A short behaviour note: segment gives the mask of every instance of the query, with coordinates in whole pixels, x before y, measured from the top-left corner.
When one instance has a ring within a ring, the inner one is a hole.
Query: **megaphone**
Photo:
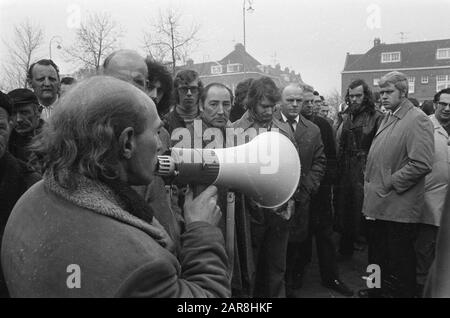
[[[298,153],[292,142],[285,136],[277,132],[263,132],[257,136],[250,142],[239,146],[220,149],[206,149],[172,148],[170,156],[158,156],[158,168],[157,175],[172,178],[172,182],[182,184],[211,184],[221,187],[226,187],[243,193],[265,208],[277,208],[286,203],[292,196],[296,190],[300,179],[300,161]]]

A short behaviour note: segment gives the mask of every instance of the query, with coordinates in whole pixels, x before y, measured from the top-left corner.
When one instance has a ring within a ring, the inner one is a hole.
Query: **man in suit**
[[[299,153],[301,165],[301,175],[299,187],[294,196],[295,204],[295,212],[289,223],[289,240],[287,254],[286,283],[286,293],[287,297],[295,296],[294,290],[300,288],[301,280],[301,275],[299,262],[302,262],[300,253],[301,247],[301,243],[308,237],[309,211],[309,206],[311,195],[317,192],[322,178],[325,172],[326,161],[323,144],[321,138],[319,128],[300,114],[303,90],[299,85],[291,84],[283,89],[281,99],[281,110],[275,113],[275,118],[288,124],[294,135],[294,139]]]
[[[337,168],[335,143],[333,130],[329,123],[322,117],[315,115],[314,110],[314,100],[318,100],[311,87],[305,86],[303,94],[303,102],[301,110],[302,116],[309,120],[319,127],[325,154],[327,160],[326,165],[325,174],[318,190],[311,198],[310,211],[309,234],[307,239],[302,246],[303,259],[302,268],[311,261],[312,253],[312,237],[315,236],[316,240],[316,244],[322,283],[326,287],[331,289],[346,296],[353,296],[353,291],[342,282],[339,277],[334,243],[333,238],[333,220],[331,203],[332,199],[332,188],[336,181]]]
[[[408,81],[406,76],[402,73],[394,71],[387,74],[380,79],[379,84],[382,104],[388,111],[373,140],[368,156],[364,179],[364,192],[363,213],[368,220],[369,263],[379,265],[381,270],[381,289],[375,289],[369,292],[369,296],[394,297],[413,297],[415,292],[416,278],[416,258],[414,246],[417,236],[417,226],[420,221],[424,202],[424,195],[425,177],[432,169],[434,150],[433,124],[427,116],[419,109],[413,106],[408,99]]]

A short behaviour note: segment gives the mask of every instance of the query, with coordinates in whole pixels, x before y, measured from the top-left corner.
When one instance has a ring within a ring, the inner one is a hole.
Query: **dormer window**
[[[221,74],[223,72],[222,67],[222,65],[214,65],[212,66],[211,67],[211,74]]]
[[[240,68],[242,64],[236,63],[234,64],[228,64],[227,67],[227,71],[228,73],[232,73],[239,72],[240,70]]]
[[[387,63],[400,62],[401,60],[401,52],[386,52],[381,54],[381,63]]]
[[[450,48],[440,48],[442,49],[437,49],[436,56],[437,59],[450,59]]]

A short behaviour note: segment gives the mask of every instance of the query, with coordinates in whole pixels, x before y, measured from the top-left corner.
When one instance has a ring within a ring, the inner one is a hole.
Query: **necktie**
[[[288,119],[287,121],[293,133],[295,133],[295,127],[294,125],[296,121],[294,120],[296,119]]]

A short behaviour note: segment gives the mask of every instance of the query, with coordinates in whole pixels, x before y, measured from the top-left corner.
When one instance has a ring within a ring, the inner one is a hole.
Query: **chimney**
[[[241,43],[237,43],[235,46],[235,50],[238,51],[240,51],[245,52],[245,48],[243,44]]]
[[[381,43],[381,39],[379,38],[375,38],[374,41],[374,47],[380,45]]]
[[[186,62],[186,65],[190,67],[191,67],[195,64],[194,63],[193,59],[189,58]]]

